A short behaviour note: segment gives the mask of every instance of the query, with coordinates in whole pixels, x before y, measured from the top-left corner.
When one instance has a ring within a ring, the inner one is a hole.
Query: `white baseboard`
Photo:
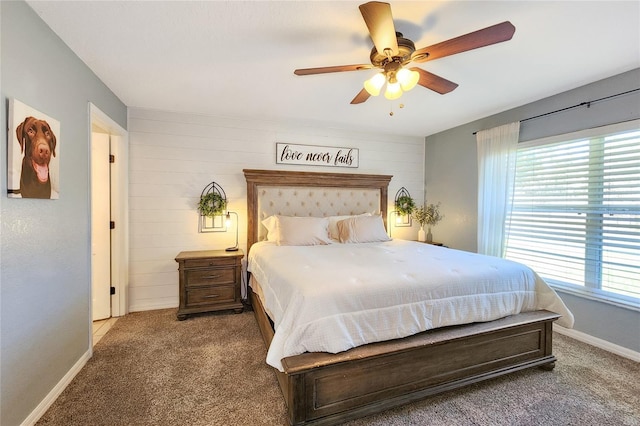
[[[175,301],[168,301],[166,302],[142,303],[129,306],[129,312],[137,312],[153,310],[165,309],[174,308],[178,309],[178,303]]]
[[[554,324],[553,325],[554,331],[567,336],[615,354],[632,360],[640,363],[640,353],[632,350],[612,343],[592,336],[576,330],[570,329]]]
[[[21,426],[31,426],[35,424],[55,401],[73,379],[80,371],[91,357],[91,350],[87,350],[81,357],[40,403],[21,424]]]

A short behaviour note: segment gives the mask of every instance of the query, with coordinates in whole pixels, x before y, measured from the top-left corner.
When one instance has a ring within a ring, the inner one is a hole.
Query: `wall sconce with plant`
[[[395,226],[400,227],[408,227],[412,226],[411,219],[411,215],[415,208],[415,202],[405,187],[401,187],[396,194],[394,201],[394,212],[396,216]]]
[[[418,233],[418,241],[432,243],[432,237],[431,228],[444,218],[440,211],[440,201],[436,204],[428,204],[423,207],[423,205],[415,209],[412,214],[413,218],[420,224],[420,229]],[[425,234],[424,226],[428,226],[428,232]]]
[[[235,215],[235,226],[236,230],[235,237],[235,245],[224,250],[231,252],[239,250],[238,231],[239,233],[239,218],[237,213],[227,209],[228,205],[228,200],[225,192],[219,184],[212,182],[203,189],[197,206],[200,214],[199,227],[199,232],[225,232],[233,225],[232,215]]]
[[[224,190],[216,182],[211,182],[202,191],[197,207],[200,214],[199,227],[199,232],[226,232],[225,222],[223,217],[227,208],[228,202]]]

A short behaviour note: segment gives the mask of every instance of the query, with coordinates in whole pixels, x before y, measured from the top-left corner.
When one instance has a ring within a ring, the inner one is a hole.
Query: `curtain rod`
[[[578,104],[560,109],[545,113],[530,117],[520,120],[521,123],[525,121],[531,120],[554,114],[568,110],[584,106],[588,108],[594,103],[610,99],[616,97],[625,95],[633,92],[640,91],[640,88],[630,90],[612,95],[589,101],[582,102]],[[474,135],[476,135],[478,131],[471,133]]]

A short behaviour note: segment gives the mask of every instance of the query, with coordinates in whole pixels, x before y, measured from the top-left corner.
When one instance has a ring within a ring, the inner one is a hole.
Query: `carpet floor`
[[[154,425],[242,425],[287,425],[286,407],[273,370],[265,362],[266,352],[253,312],[204,314],[177,321],[174,309],[133,313],[119,319],[110,331],[95,345],[93,356],[36,425],[85,426]],[[558,359],[554,371],[532,368],[442,394],[371,416],[349,422],[347,426],[462,425],[496,425],[500,426],[559,425],[599,426],[610,425],[640,425],[640,364],[554,332],[554,353]]]

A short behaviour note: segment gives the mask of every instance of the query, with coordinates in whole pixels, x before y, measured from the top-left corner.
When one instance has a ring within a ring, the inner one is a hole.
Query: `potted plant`
[[[395,201],[395,208],[398,215],[403,216],[411,215],[415,208],[415,203],[412,197],[407,195],[400,195]]]
[[[441,220],[444,218],[439,209],[440,207],[440,201],[436,204],[428,204],[423,207],[422,206],[415,209],[412,216],[420,225],[420,229],[418,235],[418,240],[423,242],[425,241],[432,242],[431,227],[436,225]],[[428,225],[428,231],[425,236],[424,226]]]
[[[221,215],[225,210],[227,206],[227,200],[221,196],[218,192],[213,191],[205,194],[201,196],[198,205],[198,210],[202,216],[211,217]]]

